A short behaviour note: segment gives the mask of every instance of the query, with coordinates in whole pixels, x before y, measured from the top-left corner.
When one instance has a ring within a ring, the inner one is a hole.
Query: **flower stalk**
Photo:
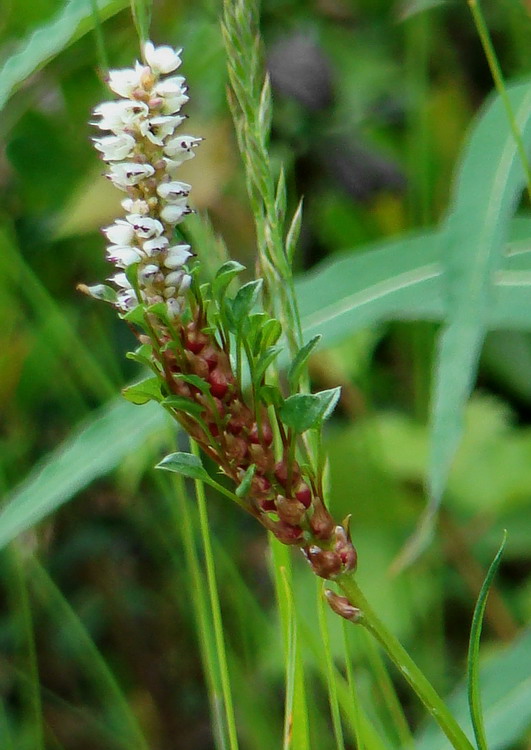
[[[108,86],[120,99],[102,103],[94,111],[94,125],[106,134],[95,139],[95,146],[108,166],[107,178],[128,196],[121,202],[126,214],[102,231],[108,242],[107,257],[117,270],[109,279],[112,285],[81,286],[81,291],[112,304],[134,332],[140,346],[129,356],[151,370],[153,376],[123,391],[126,398],[139,405],[153,399],[164,407],[233,485],[234,492],[221,488],[285,545],[300,547],[316,576],[337,582],[345,597],[328,591],[327,598],[332,610],[349,621],[360,623],[378,640],[457,750],[471,750],[472,746],[426,678],[398,642],[373,613],[354,579],[357,557],[350,535],[348,520],[338,525],[326,507],[323,478],[324,464],[320,450],[310,450],[308,446],[319,446],[323,422],[331,414],[339,397],[339,388],[312,394],[304,388],[306,362],[319,337],[299,348],[293,333],[263,309],[263,279],[252,280],[230,293],[231,284],[245,268],[232,260],[222,265],[213,278],[204,278],[201,264],[189,244],[180,241],[177,227],[192,211],[188,203],[191,186],[179,180],[179,166],[194,156],[202,138],[177,133],[187,117],[180,112],[188,100],[185,78],[174,74],[181,64],[180,51],[164,46],[156,47],[149,41],[143,45],[143,59],[133,68],[109,72]],[[206,473],[197,455],[173,454],[158,466],[221,487]],[[280,386],[274,368],[282,334],[295,352],[284,383]]]

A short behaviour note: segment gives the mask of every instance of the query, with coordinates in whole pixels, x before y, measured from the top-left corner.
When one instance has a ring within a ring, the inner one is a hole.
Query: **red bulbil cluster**
[[[288,457],[287,445],[282,446],[282,458],[275,461],[274,434],[266,409],[260,405],[251,408],[247,405],[231,366],[229,357],[214,337],[205,332],[205,323],[198,317],[178,330],[181,341],[174,346],[169,335],[160,350],[160,360],[170,392],[194,401],[202,407],[201,420],[206,426],[206,431],[192,416],[181,410],[176,410],[175,416],[227,476],[239,485],[251,464],[256,467],[244,502],[247,510],[254,516],[284,544],[300,546],[316,574],[325,578],[332,578],[356,566],[356,553],[344,529],[336,524],[309,478],[304,476],[297,461]],[[182,378],[191,375],[198,376],[209,388],[202,388]]]

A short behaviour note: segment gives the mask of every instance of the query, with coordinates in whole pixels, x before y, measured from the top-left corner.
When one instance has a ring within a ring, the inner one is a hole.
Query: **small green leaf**
[[[253,368],[253,377],[255,382],[258,383],[261,379],[267,369],[281,352],[283,350],[279,347],[270,347],[264,351],[256,363]]]
[[[209,384],[205,382],[202,378],[196,375],[177,374],[175,377],[180,379],[189,384],[199,389],[201,393],[206,394],[210,393],[210,388]]]
[[[122,318],[129,323],[141,327],[145,329],[146,322],[145,321],[145,310],[144,305],[140,304],[134,308],[126,313],[122,315]]]
[[[301,375],[311,353],[320,340],[322,335],[319,334],[315,336],[298,351],[288,371],[288,379],[290,388],[293,392],[297,389]]]
[[[204,468],[199,457],[186,452],[178,452],[167,455],[155,468],[162,469],[179,474],[185,477],[202,481],[211,484],[212,480]]]
[[[257,355],[260,351],[261,329],[267,319],[267,315],[261,312],[249,315],[244,322],[243,329],[243,333],[251,350]]]
[[[214,280],[212,284],[212,291],[213,295],[216,299],[220,299],[224,294],[229,284],[235,276],[245,270],[245,266],[235,261],[228,261],[221,266],[217,272]]]
[[[262,346],[267,347],[274,346],[282,334],[282,327],[279,321],[275,318],[271,318],[262,326],[261,333],[261,342]]]
[[[250,489],[251,483],[255,473],[256,468],[255,464],[251,464],[246,471],[243,477],[241,482],[235,491],[238,498],[244,499],[248,494]]]
[[[505,530],[502,542],[494,559],[490,566],[479,594],[473,616],[469,644],[467,678],[467,688],[470,713],[478,750],[487,750],[487,741],[485,733],[483,713],[481,702],[479,666],[479,650],[483,619],[488,595],[494,577],[500,564],[508,533]]]
[[[185,413],[195,417],[200,417],[205,410],[204,406],[190,399],[183,397],[173,395],[166,398],[161,402],[163,406],[170,407],[176,410],[185,412]]]
[[[257,392],[257,397],[264,405],[269,406],[271,405],[279,408],[284,400],[278,387],[270,384],[267,384],[260,387]]]
[[[302,218],[303,199],[301,199],[293,216],[286,238],[286,254],[291,265],[293,258],[298,241],[300,233]]]
[[[326,419],[330,416],[339,398],[341,389],[342,388],[338,387],[313,394],[295,394],[286,399],[280,408],[279,413],[281,418],[285,425],[293,429],[299,434],[311,428],[317,427]]]
[[[263,283],[262,278],[249,282],[241,287],[232,301],[230,305],[230,311],[236,330],[240,329],[244,321],[249,315],[256,303]]]
[[[161,385],[159,378],[155,377],[151,377],[131,386],[127,387],[122,390],[122,395],[129,401],[137,405],[141,405],[153,400],[159,402],[162,400]]]
[[[148,367],[152,367],[152,362],[151,358],[152,354],[152,347],[148,344],[143,344],[134,351],[126,353],[126,358],[137,362]]]

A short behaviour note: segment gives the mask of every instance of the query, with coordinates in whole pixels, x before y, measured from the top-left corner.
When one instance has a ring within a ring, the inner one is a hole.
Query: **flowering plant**
[[[319,430],[339,399],[339,388],[314,394],[300,392],[302,370],[317,339],[300,348],[289,369],[287,388],[281,388],[268,371],[281,351],[282,326],[278,320],[257,309],[263,281],[259,279],[244,284],[232,297],[227,288],[244,267],[231,261],[220,266],[213,280],[200,284],[201,266],[190,246],[174,240],[175,228],[191,211],[187,201],[192,186],[177,180],[180,164],[193,157],[201,138],[176,133],[185,119],[180,110],[188,100],[185,78],[171,74],[181,65],[180,51],[146,42],[143,48],[143,62],[137,62],[134,68],[109,72],[108,86],[122,98],[95,107],[96,127],[111,134],[95,139],[95,145],[109,165],[108,178],[129,196],[121,202],[127,216],[102,230],[110,243],[106,255],[119,271],[110,278],[113,284],[84,287],[90,295],[110,301],[133,327],[141,345],[133,357],[150,368],[155,376],[124,391],[127,398],[135,402],[159,401],[235,485],[235,492],[222,489],[283,543],[300,546],[317,576],[331,579],[355,567],[356,554],[345,527],[335,523],[324,503],[323,466],[315,463],[303,435],[310,430]],[[180,453],[168,456],[159,466],[191,476],[199,473],[208,483],[220,486],[203,470],[196,456]]]

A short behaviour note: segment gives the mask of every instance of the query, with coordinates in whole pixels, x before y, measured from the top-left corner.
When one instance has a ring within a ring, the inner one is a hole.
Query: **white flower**
[[[148,178],[154,174],[155,170],[150,164],[141,164],[133,162],[125,162],[111,165],[111,170],[108,175],[109,179],[120,189],[127,190],[127,187],[137,185],[143,180]]]
[[[129,290],[124,290],[118,293],[117,297],[116,306],[123,311],[127,312],[135,308],[138,304],[138,300],[135,293],[133,289],[127,289]]]
[[[177,181],[164,182],[157,187],[157,192],[159,196],[168,202],[179,202],[188,196],[191,190],[191,185]]]
[[[155,239],[147,240],[143,245],[142,249],[148,256],[152,256],[156,255],[165,250],[169,243],[167,238],[162,236]]]
[[[148,283],[152,283],[157,277],[160,273],[160,270],[158,266],[154,264],[148,264],[139,270],[139,280],[144,284]]]
[[[149,214],[149,206],[147,202],[142,200],[134,200],[130,198],[127,198],[121,201],[121,205],[127,213],[145,215]]]
[[[166,74],[175,70],[181,65],[180,50],[175,50],[168,46],[163,46],[155,47],[151,41],[147,41],[144,46],[144,58],[155,74]]]
[[[161,218],[166,222],[170,224],[175,224],[179,222],[187,215],[192,214],[192,209],[185,204],[183,205],[178,205],[173,203],[165,206],[160,213]]]
[[[132,226],[137,237],[144,239],[148,239],[160,236],[164,230],[162,223],[156,219],[146,216],[135,214],[126,216],[127,220]]]
[[[185,244],[181,244],[170,247],[167,255],[163,262],[165,267],[169,269],[176,269],[182,266],[194,254],[192,254],[190,245]]]
[[[167,312],[170,318],[173,319],[179,317],[182,312],[184,308],[184,300],[175,298],[171,298],[166,301]]]
[[[130,98],[133,92],[141,86],[141,75],[144,68],[137,63],[135,69],[125,69],[109,71],[107,81],[109,88],[120,96]]]
[[[102,152],[103,159],[107,161],[121,160],[130,156],[135,144],[135,139],[127,134],[123,133],[120,135],[112,135],[103,137],[99,139],[93,139],[96,149]]]
[[[155,97],[159,97],[163,100],[162,109],[163,113],[167,115],[177,113],[186,102],[190,99],[186,94],[187,89],[184,77],[179,76],[175,76],[159,82],[154,88],[153,92]]]
[[[113,245],[107,248],[107,258],[119,268],[127,268],[128,266],[140,261],[141,257],[139,253],[136,249],[129,246]]]
[[[119,219],[115,223],[108,227],[101,229],[110,242],[116,245],[129,245],[134,237],[134,229],[129,222]]]
[[[107,130],[119,135],[128,127],[132,127],[146,118],[149,112],[149,108],[145,102],[128,100],[118,101],[104,102],[94,109],[94,114],[102,119],[99,121],[92,123],[102,130]]]
[[[167,142],[164,148],[164,153],[172,159],[166,159],[166,167],[172,177],[172,172],[185,161],[192,158],[196,155],[193,150],[200,144],[203,139],[184,135],[180,135],[173,138]]]
[[[186,118],[179,115],[160,115],[143,121],[139,126],[141,133],[156,145],[163,145],[164,139],[173,134],[175,130]]]
[[[127,277],[125,273],[118,273],[108,279],[123,289],[132,289],[132,286]]]

